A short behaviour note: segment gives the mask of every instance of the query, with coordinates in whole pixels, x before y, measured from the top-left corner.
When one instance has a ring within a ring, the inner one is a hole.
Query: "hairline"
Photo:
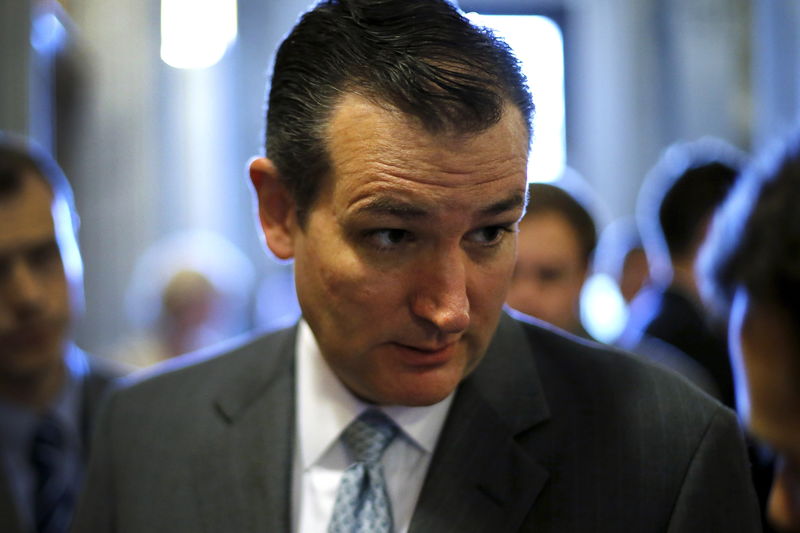
[[[337,89],[339,94],[325,109],[324,115],[320,116],[314,128],[323,150],[321,164],[316,173],[306,178],[317,181],[313,196],[303,210],[298,204],[295,191],[291,191],[295,204],[295,210],[300,228],[304,229],[310,214],[326,186],[333,177],[330,147],[332,136],[330,131],[333,119],[345,99],[349,96],[355,96],[405,121],[432,136],[456,140],[467,140],[479,136],[498,124],[505,118],[508,109],[517,109],[518,119],[526,134],[526,153],[530,154],[530,141],[532,137],[531,121],[504,91],[500,93],[503,102],[502,111],[497,121],[492,121],[470,131],[456,131],[450,126],[440,132],[428,126],[422,118],[415,114],[404,111],[387,98],[382,98],[362,84],[352,81],[342,83],[341,88]]]

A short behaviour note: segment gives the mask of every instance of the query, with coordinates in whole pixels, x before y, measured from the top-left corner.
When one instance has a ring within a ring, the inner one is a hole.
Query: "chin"
[[[454,391],[460,382],[460,379],[436,380],[438,383],[428,383],[428,384],[416,382],[402,389],[396,389],[392,391],[388,391],[383,397],[388,401],[379,402],[384,405],[397,405],[411,407],[421,407],[433,405],[442,401]]]

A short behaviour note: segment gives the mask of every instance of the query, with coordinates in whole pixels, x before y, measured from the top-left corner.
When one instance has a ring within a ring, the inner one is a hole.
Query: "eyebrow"
[[[416,204],[396,198],[388,197],[377,197],[370,200],[359,207],[357,211],[362,213],[366,212],[393,216],[406,219],[420,218],[426,216],[430,211]],[[515,193],[510,196],[480,209],[481,216],[494,216],[523,207],[525,203],[525,195],[522,193]]]
[[[38,251],[46,248],[53,247],[58,248],[58,241],[55,235],[46,235],[46,236],[33,240],[20,243],[13,243],[5,248],[0,248],[0,256],[9,256],[17,254],[25,254]]]
[[[523,208],[525,204],[525,193],[515,193],[505,199],[501,200],[482,209],[481,208],[481,213],[488,216],[495,215],[499,215],[519,208]]]
[[[356,212],[365,212],[377,214],[389,215],[402,218],[419,218],[427,214],[427,210],[415,204],[400,199],[383,196],[379,196],[368,201],[359,207]]]

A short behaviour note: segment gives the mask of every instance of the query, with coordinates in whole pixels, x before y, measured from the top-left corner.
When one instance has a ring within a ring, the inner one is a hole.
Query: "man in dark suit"
[[[255,159],[249,167],[268,248],[280,259],[293,258],[302,319],[297,326],[219,353],[203,353],[114,392],[98,428],[86,496],[80,507],[75,532],[319,531],[424,532],[519,531],[554,532],[583,531],[758,531],[757,513],[739,429],[731,412],[677,378],[627,356],[571,340],[540,325],[521,323],[501,311],[514,267],[517,223],[524,211],[532,102],[511,51],[486,31],[473,27],[445,0],[323,1],[302,18],[277,51],[269,100],[266,158]]]
[[[54,161],[45,153],[22,140],[0,133],[0,309],[0,491],[0,531],[12,533],[43,532],[66,532],[82,479],[88,451],[89,436],[96,409],[104,390],[116,372],[111,366],[90,358],[71,342],[73,323],[80,311],[82,295],[81,263],[76,237],[77,223],[70,186]]]
[[[621,347],[657,359],[663,343],[678,350],[676,356],[685,355],[698,365],[698,371],[685,372],[686,376],[714,395],[729,407],[734,408],[734,392],[731,370],[727,355],[726,332],[708,316],[701,302],[694,271],[694,264],[699,247],[707,233],[710,221],[716,207],[722,203],[733,184],[746,158],[738,150],[718,139],[704,138],[690,143],[676,143],[668,148],[646,178],[637,202],[637,216],[650,267],[651,281],[641,290],[630,306],[628,323],[618,343]]]

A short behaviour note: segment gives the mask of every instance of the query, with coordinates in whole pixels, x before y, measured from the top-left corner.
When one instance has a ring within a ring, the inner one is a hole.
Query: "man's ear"
[[[254,158],[249,164],[249,174],[257,196],[260,223],[266,239],[267,247],[280,259],[291,259],[294,254],[294,236],[298,228],[295,205],[292,195],[286,188],[280,178],[279,172],[271,160],[266,158]]]

